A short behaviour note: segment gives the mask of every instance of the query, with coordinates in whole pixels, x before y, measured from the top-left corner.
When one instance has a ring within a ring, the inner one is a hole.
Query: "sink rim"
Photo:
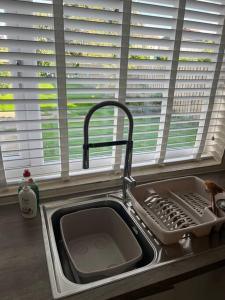
[[[150,238],[143,229],[121,200],[114,198],[113,196],[104,194],[105,195],[97,195],[86,197],[74,198],[67,200],[48,203],[41,205],[41,211],[42,227],[44,242],[46,257],[48,268],[50,282],[53,296],[54,299],[58,299],[63,297],[80,293],[90,289],[100,287],[107,284],[133,276],[146,271],[157,264],[158,254],[156,247]],[[147,241],[153,252],[153,258],[151,262],[146,265],[130,271],[123,273],[90,283],[80,284],[72,282],[65,277],[62,269],[55,238],[52,222],[52,217],[54,213],[60,210],[72,207],[83,207],[91,204],[104,202],[111,201],[118,203],[126,212],[140,231]]]

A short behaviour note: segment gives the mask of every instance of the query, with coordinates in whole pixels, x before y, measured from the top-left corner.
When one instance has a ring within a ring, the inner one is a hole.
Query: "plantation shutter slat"
[[[204,1],[203,0],[204,4],[199,1],[189,0],[187,0],[187,1],[186,5],[187,9],[193,9],[208,12],[212,12],[219,14],[221,13],[221,9],[223,9],[225,8],[225,4],[224,1],[212,1],[210,2]]]
[[[92,0],[91,3],[91,5],[96,6],[103,6],[108,9],[118,9],[118,8],[122,9],[123,5],[123,1],[121,0],[106,0],[108,1],[102,0]],[[90,0],[82,0],[82,3],[81,2],[80,0],[67,0],[66,3],[66,5],[80,5],[81,3],[84,7],[86,5],[90,5]]]
[[[34,12],[40,12],[40,11],[44,13],[52,13],[52,8],[51,4],[47,3],[47,0],[46,3],[40,1],[40,3],[31,1],[22,1],[22,0],[19,2],[16,0],[1,0],[1,9],[3,9],[10,12],[11,10],[14,11],[18,11],[25,14],[31,14]]]
[[[2,14],[1,12],[1,22],[5,23],[9,25],[8,21],[10,20],[10,27],[12,26],[16,26],[21,27],[17,24],[22,24],[21,28],[22,27],[29,27],[35,24],[35,27],[45,24],[45,26],[49,26],[49,27],[53,28],[53,22],[54,24],[53,18],[49,16],[33,15],[25,14],[25,13],[22,8],[23,6],[23,1],[18,0],[18,2],[20,1],[21,3],[19,4],[20,8],[20,12],[18,13],[8,13],[6,12]],[[40,14],[44,14],[46,12],[40,12]],[[14,9],[16,8],[12,7],[13,10],[16,10]]]

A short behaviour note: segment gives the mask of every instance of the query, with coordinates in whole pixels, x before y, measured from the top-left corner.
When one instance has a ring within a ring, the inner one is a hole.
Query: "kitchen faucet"
[[[133,147],[133,142],[132,138],[133,132],[133,118],[131,113],[129,109],[123,104],[116,101],[104,101],[98,104],[97,104],[90,109],[85,118],[84,123],[84,133],[83,156],[83,168],[88,170],[89,166],[89,148],[104,147],[109,146],[126,145],[126,149],[124,165],[123,176],[123,199],[127,201],[127,189],[129,186],[131,187],[136,185],[136,181],[131,177],[132,153]],[[127,140],[121,140],[117,141],[105,142],[89,143],[89,124],[93,113],[97,110],[101,108],[108,106],[115,106],[121,109],[125,112],[127,116],[129,121],[129,125],[128,138]]]

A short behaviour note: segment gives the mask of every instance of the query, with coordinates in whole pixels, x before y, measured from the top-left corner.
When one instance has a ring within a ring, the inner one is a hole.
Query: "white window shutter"
[[[42,179],[60,177],[67,180],[68,176],[101,172],[121,173],[124,152],[121,146],[91,149],[90,154],[90,169],[82,170],[83,121],[87,111],[95,104],[105,100],[115,100],[126,104],[134,115],[134,145],[133,166],[144,166],[210,158],[220,161],[224,152],[225,144],[224,124],[225,118],[225,60],[224,56],[225,38],[225,2],[221,0],[92,0],[1,0],[0,7],[0,186],[20,179],[24,168],[30,168],[34,177]],[[114,108],[108,107],[94,113],[90,126],[90,141],[96,142],[127,138],[128,122],[123,113]]]

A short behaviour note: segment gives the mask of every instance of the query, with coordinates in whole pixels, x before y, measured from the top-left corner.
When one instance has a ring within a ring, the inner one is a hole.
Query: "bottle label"
[[[24,197],[21,199],[22,208],[22,210],[21,208],[23,214],[30,215],[34,214],[33,213],[33,211],[31,207],[30,208],[30,203],[29,199],[28,199]]]

